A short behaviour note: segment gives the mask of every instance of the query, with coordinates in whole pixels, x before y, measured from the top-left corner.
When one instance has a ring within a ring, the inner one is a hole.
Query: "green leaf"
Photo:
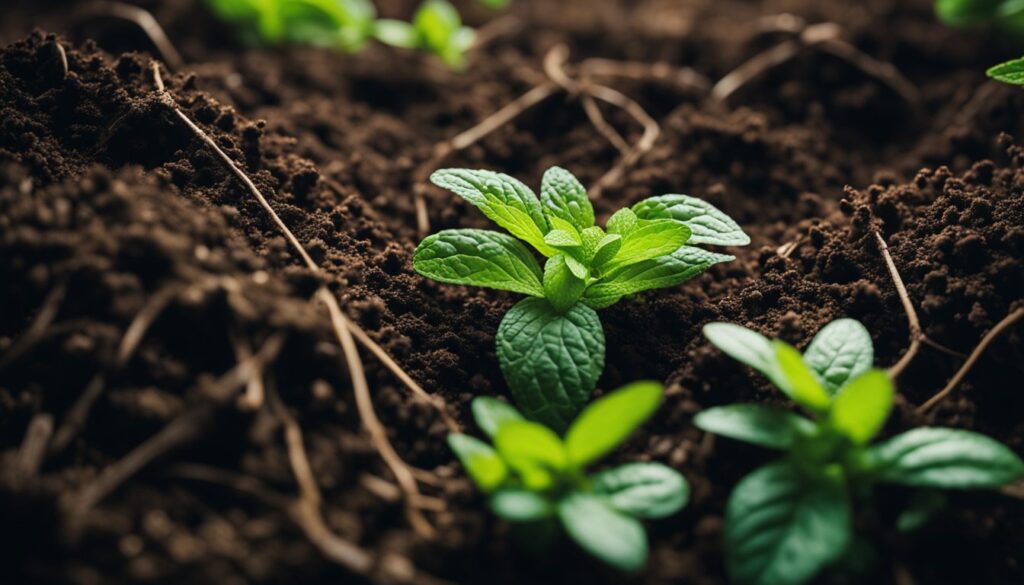
[[[622,237],[622,244],[620,249],[609,263],[608,269],[612,270],[662,256],[668,255],[676,251],[685,244],[690,235],[690,229],[683,224],[669,220],[658,220],[643,224]]]
[[[695,247],[683,246],[671,254],[613,270],[588,287],[584,294],[583,301],[593,308],[603,308],[615,303],[623,296],[634,294],[647,290],[671,287],[682,283],[702,273],[716,263],[733,260],[732,256],[717,254]]]
[[[379,19],[374,24],[374,31],[373,36],[379,41],[385,44],[401,48],[409,49],[413,49],[418,46],[419,40],[416,29],[410,24],[404,21],[392,19]]]
[[[514,488],[506,488],[498,491],[490,497],[490,507],[496,515],[506,520],[514,522],[530,522],[544,519],[552,516],[555,512],[555,507],[548,499],[532,491]]]
[[[586,282],[575,275],[567,264],[565,254],[556,254],[547,261],[544,272],[543,285],[546,298],[558,312],[564,312],[574,305],[580,298],[586,286]]]
[[[503,318],[497,334],[497,352],[501,369],[517,404],[527,416],[559,430],[565,429],[588,399],[604,367],[605,353],[605,338],[598,316],[591,308],[578,304],[561,314],[547,300],[528,298],[516,304]]]
[[[471,407],[475,422],[483,432],[493,439],[501,425],[507,421],[516,420],[524,420],[522,415],[515,407],[508,403],[491,397],[478,397],[473,399]]]
[[[592,266],[599,268],[611,260],[618,252],[622,246],[622,236],[618,234],[607,234],[600,239],[596,245],[591,263]]]
[[[611,216],[606,225],[607,232],[624,236],[632,232],[638,226],[638,219],[635,213],[630,208],[622,208]]]
[[[518,180],[505,174],[482,170],[454,169],[442,169],[431,174],[431,181],[436,185],[451,191],[479,209],[490,219],[513,235],[532,245],[545,256],[550,256],[554,252],[544,241],[544,236],[549,230],[549,224],[541,208],[540,202],[532,191]]]
[[[738,404],[707,409],[697,414],[692,421],[694,425],[705,431],[768,448],[782,450],[790,450],[799,438],[812,434],[816,426],[813,422],[803,417],[784,410],[751,404]]]
[[[818,375],[829,394],[834,396],[843,385],[870,369],[873,364],[873,344],[869,333],[861,323],[852,319],[838,319],[828,324],[818,332],[803,354],[803,360]]]
[[[605,496],[612,507],[619,511],[635,517],[652,519],[670,516],[684,507],[689,497],[689,485],[681,474],[668,466],[658,463],[638,463],[625,464],[599,473],[592,477],[592,488],[596,494]]]
[[[545,212],[550,216],[557,217],[574,225],[576,229],[581,231],[594,225],[594,211],[583,186],[569,171],[556,166],[548,169],[542,178],[541,193],[541,199]]]
[[[577,234],[561,229],[553,229],[545,235],[544,239],[545,243],[554,248],[561,250],[579,248],[583,246]]]
[[[709,203],[691,196],[678,194],[670,194],[646,199],[634,205],[632,209],[638,218],[644,220],[669,219],[682,222],[693,231],[688,243],[693,244],[731,245],[742,246],[750,243],[750,239],[734,221],[724,213]]]
[[[800,585],[808,581],[843,554],[851,538],[851,512],[849,499],[841,482],[827,477],[805,477],[790,463],[782,461],[763,466],[743,479],[734,490],[727,505],[725,537],[726,565],[733,582],[739,585]]]
[[[1024,85],[1024,58],[1018,58],[994,66],[988,69],[986,73],[989,77],[1005,83],[1016,85]]]
[[[559,438],[548,428],[540,424],[524,420],[522,421],[507,421],[500,426],[494,440],[495,447],[507,465],[518,473],[524,484],[529,489],[539,491],[550,488],[554,480],[554,475],[564,469],[567,462],[565,449]]]
[[[946,507],[948,499],[942,491],[930,490],[919,490],[914,493],[907,508],[901,511],[896,520],[896,528],[902,532],[911,532],[917,530],[928,522]]]
[[[782,378],[787,382],[779,388],[798,404],[805,407],[818,412],[823,412],[827,410],[832,402],[830,397],[812,370],[805,364],[799,351],[783,341],[773,339],[772,344]]]
[[[570,464],[581,468],[605,455],[620,444],[645,421],[651,416],[660,404],[663,392],[662,386],[655,382],[636,382],[623,387],[595,401],[584,410],[567,431],[565,438],[565,447]]]
[[[868,453],[868,460],[879,481],[922,487],[931,487],[951,489],[995,488],[1009,484],[1024,476],[1024,462],[1011,450],[997,441],[977,433],[957,429],[922,427],[901,434],[871,448]]]
[[[425,0],[413,16],[413,25],[420,37],[420,41],[423,46],[434,52],[439,52],[449,46],[453,37],[462,26],[461,19],[458,12],[452,4],[446,0]]]
[[[642,525],[636,519],[615,510],[605,503],[597,496],[574,491],[562,499],[558,505],[558,515],[566,531],[585,551],[612,566],[624,571],[632,572],[641,569],[646,561],[648,553],[647,539]]]
[[[440,282],[484,287],[510,291],[540,297],[544,296],[541,269],[533,255],[522,243],[509,235],[491,231],[470,229],[442,230],[424,239],[413,254],[413,266],[417,273]]]
[[[780,369],[771,340],[757,332],[736,324],[718,322],[708,324],[703,327],[703,332],[706,338],[716,347],[734,359],[753,368],[763,374],[777,387],[781,389],[788,384]]]
[[[835,398],[829,413],[829,421],[831,426],[857,444],[866,444],[881,430],[891,411],[893,404],[893,389],[892,382],[884,371],[875,369],[862,374],[849,382]]]
[[[935,5],[936,13],[940,20],[947,24],[955,26],[964,26],[982,23],[996,18],[998,7],[1006,0],[936,0]]]
[[[449,446],[459,459],[469,475],[483,492],[490,492],[500,486],[505,480],[508,474],[508,470],[503,460],[493,448],[485,443],[471,436],[453,433],[448,435],[448,442]]]

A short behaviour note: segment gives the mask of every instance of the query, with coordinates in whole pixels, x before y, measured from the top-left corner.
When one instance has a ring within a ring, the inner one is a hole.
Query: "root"
[[[660,126],[638,103],[617,91],[607,87],[596,85],[590,85],[589,90],[594,97],[623,109],[641,124],[644,129],[642,136],[629,152],[624,156],[592,186],[588,192],[588,198],[599,198],[605,188],[619,180],[624,173],[638,162],[642,156],[652,149],[660,133]]]
[[[90,411],[103,392],[108,376],[121,370],[131,359],[146,333],[158,317],[170,303],[178,292],[176,286],[167,286],[155,292],[137,314],[124,333],[113,363],[109,370],[97,372],[90,381],[82,393],[69,410],[57,431],[50,446],[49,453],[55,456],[63,451],[85,426]]]
[[[543,64],[544,69],[549,78],[560,86],[566,93],[581,99],[582,105],[592,125],[624,156],[629,152],[630,147],[626,141],[604,118],[592,94],[587,91],[582,84],[570,77],[565,70],[565,64],[568,57],[568,48],[564,45],[559,45],[548,52],[544,59]]]
[[[55,44],[62,67],[63,73],[63,77],[66,79],[69,73],[69,65],[67,55],[65,50],[63,46],[59,41],[55,41]]]
[[[579,74],[585,77],[616,77],[641,81],[650,80],[664,82],[684,88],[693,89],[705,92],[710,90],[711,84],[709,79],[690,67],[676,67],[666,63],[623,62],[597,58],[591,58],[580,62],[577,67]]]
[[[54,428],[54,420],[51,414],[45,413],[38,413],[31,419],[17,455],[15,466],[17,476],[21,481],[35,476],[41,467],[46,453],[46,449]]]
[[[796,39],[787,40],[753,57],[719,80],[711,90],[711,97],[720,102],[726,101],[740,89],[765,73],[793,59],[806,47],[822,51],[840,59],[886,85],[896,93],[919,115],[923,113],[921,96],[916,87],[891,64],[880,61],[868,55],[840,38],[840,27],[834,23],[807,25],[801,18],[790,15],[763,18],[761,32],[786,32],[797,35]]]
[[[925,335],[922,329],[915,309],[910,299],[906,288],[892,257],[887,244],[878,231],[874,231],[874,236],[894,284],[907,317],[910,338],[910,342],[907,350],[901,358],[892,366],[888,370],[889,377],[894,380],[899,377],[904,370],[914,358],[918,352],[922,343],[951,355],[961,355],[958,353],[932,340]]]
[[[185,63],[181,55],[171,42],[165,31],[150,12],[140,7],[120,2],[111,2],[101,1],[86,6],[85,11],[90,14],[98,16],[107,16],[131,22],[138,26],[147,36],[157,50],[161,58],[171,69],[176,71],[182,69]]]
[[[965,362],[949,381],[944,388],[916,409],[916,414],[924,414],[948,396],[970,371],[987,348],[1000,334],[1024,316],[1024,308],[1018,308],[1010,313],[985,334],[979,343],[967,358]]]
[[[4,355],[0,357],[0,372],[33,348],[46,337],[46,332],[58,314],[61,303],[66,295],[67,287],[65,282],[60,282],[46,296],[36,316],[26,331],[15,341]]]
[[[91,482],[78,491],[69,495],[63,504],[67,512],[68,530],[72,538],[77,537],[85,516],[92,508],[129,479],[158,458],[180,447],[190,443],[207,432],[212,425],[216,411],[230,400],[243,385],[254,375],[259,375],[263,368],[276,357],[283,345],[284,335],[278,334],[270,338],[255,355],[238,364],[206,388],[200,388],[207,401],[176,417],[155,435],[136,447],[124,457],[106,468]]]
[[[419,491],[414,477],[390,444],[386,432],[376,417],[362,363],[351,332],[356,327],[342,312],[334,296],[325,286],[321,286],[316,293],[317,298],[326,305],[336,337],[344,353],[361,417],[381,457],[395,475],[405,494],[407,515],[413,528],[424,537],[431,537],[435,532],[416,507]],[[268,214],[289,243],[300,256],[306,267],[314,273],[323,274],[322,270],[312,259],[299,241],[270,205],[268,201],[252,181],[220,147],[180,109],[165,90],[158,63],[153,62],[153,74],[161,99],[198,138],[213,150],[224,163],[248,189]],[[439,410],[452,432],[457,432],[458,427],[447,415],[443,402],[439,399],[426,394],[420,386],[409,387],[414,394]],[[384,365],[402,371],[394,361],[389,359]],[[401,380],[412,380],[403,370]],[[362,333],[368,342],[369,337]]]

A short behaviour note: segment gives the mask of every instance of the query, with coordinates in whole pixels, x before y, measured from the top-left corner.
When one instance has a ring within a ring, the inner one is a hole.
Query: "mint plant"
[[[390,19],[381,19],[376,22],[374,36],[383,43],[406,49],[418,49],[436,55],[449,66],[455,69],[462,69],[465,64],[465,54],[473,42],[474,36],[473,29],[463,26],[458,12],[452,4],[446,0],[426,0],[415,13],[412,23]]]
[[[448,442],[477,486],[488,495],[493,513],[527,531],[534,546],[555,522],[586,552],[623,571],[642,569],[648,555],[647,538],[640,519],[662,518],[678,512],[687,502],[690,488],[681,474],[663,464],[650,462],[628,463],[590,475],[585,470],[618,446],[658,409],[663,393],[660,383],[640,382],[623,387],[597,400],[583,410],[562,439],[545,426],[526,420],[514,407],[496,399],[478,396],[471,405],[477,425],[493,441],[493,446],[466,434],[449,434]]]
[[[969,431],[946,428],[918,428],[871,445],[888,417],[893,404],[893,386],[885,371],[873,368],[873,349],[870,335],[858,321],[843,318],[827,325],[814,338],[803,354],[784,342],[770,339],[741,326],[715,322],[704,327],[704,334],[718,349],[760,372],[810,416],[805,417],[786,410],[750,404],[710,408],[696,415],[694,424],[705,431],[785,452],[784,458],[764,466],[739,481],[726,506],[726,565],[733,581],[739,585],[799,585],[813,579],[821,570],[857,554],[853,532],[853,502],[869,499],[872,486],[882,483],[902,484],[922,491],[897,522],[900,529],[914,529],[942,504],[933,489],[998,488],[1024,476],[1024,462],[1008,448],[990,438]]]
[[[361,49],[374,32],[376,10],[370,0],[207,0],[214,13],[224,20],[233,23],[240,29],[245,40],[254,43],[273,44],[288,43],[307,44],[330,47],[348,51],[355,51]]]
[[[626,297],[646,290],[675,286],[701,273],[717,262],[731,261],[734,257],[707,251],[690,244],[745,245],[750,240],[730,218],[710,204],[686,195],[666,195],[649,198],[613,214],[604,229],[596,225],[594,211],[583,186],[570,172],[553,166],[542,177],[540,199],[525,185],[509,175],[484,170],[442,169],[430,176],[433,183],[456,193],[509,233],[472,229],[446,229],[424,239],[414,253],[413,266],[419,274],[441,282],[485,287],[529,295],[510,309],[500,324],[496,337],[499,364],[516,403],[530,418],[562,431],[586,402],[604,368],[605,336],[595,309],[603,309]],[[547,258],[542,269],[534,250]]]

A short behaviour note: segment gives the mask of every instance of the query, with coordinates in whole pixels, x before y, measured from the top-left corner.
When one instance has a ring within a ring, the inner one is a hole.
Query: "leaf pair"
[[[527,420],[513,407],[496,399],[481,397],[474,400],[472,406],[477,425],[493,440],[493,447],[468,435],[454,434],[449,436],[449,444],[479,488],[490,495],[491,508],[496,514],[512,522],[539,523],[557,520],[568,535],[589,553],[622,570],[631,571],[640,569],[646,560],[648,548],[645,532],[637,518],[660,518],[676,513],[688,500],[688,485],[678,472],[658,463],[630,463],[589,476],[585,476],[584,469],[609,453],[651,416],[661,402],[663,388],[654,382],[639,382],[624,387],[596,401],[584,410],[561,439],[547,427]]]
[[[732,493],[726,512],[727,566],[735,582],[741,585],[801,585],[845,555],[851,543],[852,494],[876,483],[894,483],[929,489],[996,488],[1024,476],[1024,463],[1009,449],[988,437],[962,430],[920,427],[873,446],[867,445],[883,426],[892,407],[893,388],[884,371],[872,369],[873,351],[869,334],[857,321],[843,319],[830,323],[817,334],[803,355],[789,345],[735,325],[716,323],[705,326],[705,335],[724,352],[763,373],[782,391],[812,414],[813,420],[787,411],[755,405],[733,405],[708,409],[698,414],[693,423],[707,431],[789,453],[785,459],[762,467],[742,480]],[[918,522],[912,514],[906,522]]]
[[[447,0],[426,0],[415,13],[411,23],[392,19],[379,19],[375,25],[374,36],[383,43],[401,48],[422,50],[440,57],[449,67],[459,70],[465,67],[465,54],[472,44],[475,36],[473,29],[463,26],[460,15],[454,6]]]
[[[412,262],[417,273],[442,282],[486,287],[534,296],[517,304],[503,319],[497,337],[499,363],[517,404],[533,419],[562,431],[584,404],[604,368],[605,339],[595,310],[610,306],[625,296],[680,283],[731,257],[688,246],[689,242],[728,245],[749,243],[749,239],[731,219],[709,204],[683,194],[650,198],[612,215],[605,229],[595,225],[595,213],[583,186],[570,172],[554,166],[544,173],[539,198],[528,186],[508,175],[482,170],[448,169],[435,172],[430,179],[474,205],[508,233],[469,229],[447,229],[426,238],[417,248]],[[533,251],[548,257],[542,269]]]

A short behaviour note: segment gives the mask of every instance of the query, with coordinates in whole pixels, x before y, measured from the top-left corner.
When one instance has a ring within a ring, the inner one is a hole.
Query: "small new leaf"
[[[477,397],[472,402],[471,407],[474,419],[483,432],[493,439],[496,435],[501,425],[507,421],[524,420],[522,416],[516,408],[506,402],[490,397]]]
[[[543,280],[544,295],[558,312],[565,312],[579,300],[586,286],[586,281],[576,276],[567,264],[567,255],[557,254],[549,259],[545,266]]]
[[[772,344],[775,350],[775,355],[779,368],[786,383],[779,387],[796,403],[816,412],[822,412],[827,410],[831,403],[831,399],[816,376],[803,360],[801,354],[795,348],[780,340],[774,340]]]
[[[634,205],[632,209],[638,218],[644,220],[669,219],[684,223],[693,231],[689,240],[689,244],[707,244],[729,246],[735,245],[742,246],[750,243],[750,239],[732,219],[711,204],[691,196],[678,194],[669,194],[646,199]]]
[[[873,363],[873,346],[870,335],[864,326],[854,319],[839,319],[829,323],[818,332],[803,354],[803,360],[819,377],[829,393],[834,396],[845,384],[871,368]]]
[[[738,404],[707,409],[697,414],[693,420],[694,425],[705,431],[772,449],[787,450],[792,448],[797,440],[814,432],[815,426],[813,422],[803,417],[780,409],[751,404]]]
[[[893,385],[887,374],[881,370],[870,370],[849,382],[835,398],[829,413],[831,426],[857,444],[866,444],[881,430],[890,413],[893,403]]]
[[[659,463],[645,463],[639,462],[625,464],[594,475],[592,479],[592,487],[595,493],[606,497],[611,506],[617,510],[635,517],[652,519],[666,517],[674,514],[684,507],[689,497],[689,487],[682,475],[673,469]]]
[[[545,295],[540,266],[530,251],[519,241],[508,235],[493,231],[470,229],[455,229],[441,231],[424,239],[413,254],[413,266],[417,273],[441,282],[484,287],[510,291],[540,297]]]
[[[623,236],[621,247],[618,252],[611,260],[608,267],[609,271],[673,253],[686,243],[690,235],[690,229],[683,224],[668,220],[658,220],[646,223],[632,230]]]
[[[583,186],[571,173],[559,167],[551,167],[543,174],[541,189],[541,199],[545,212],[552,216],[557,217],[574,225],[577,230],[581,231],[594,225],[594,211]]]
[[[595,401],[583,411],[568,430],[565,439],[565,445],[569,463],[581,468],[605,455],[620,444],[640,425],[650,417],[660,404],[663,391],[661,385],[655,382],[635,382]]]
[[[508,470],[506,464],[494,449],[485,443],[468,435],[456,434],[449,434],[447,443],[460,460],[469,475],[483,492],[489,492],[500,486],[508,475]]]
[[[1024,85],[1024,58],[1018,58],[994,66],[988,69],[986,73],[989,77],[1008,84],[1019,85]]]

